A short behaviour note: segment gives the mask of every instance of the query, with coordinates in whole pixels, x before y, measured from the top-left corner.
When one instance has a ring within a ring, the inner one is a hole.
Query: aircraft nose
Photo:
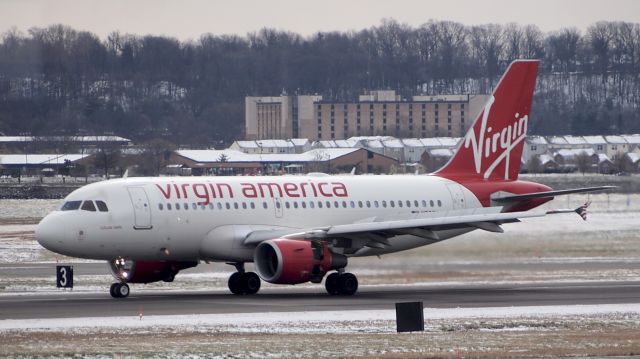
[[[39,244],[48,250],[62,254],[66,239],[67,241],[64,223],[61,219],[52,215],[48,215],[42,219],[36,228],[35,235]]]

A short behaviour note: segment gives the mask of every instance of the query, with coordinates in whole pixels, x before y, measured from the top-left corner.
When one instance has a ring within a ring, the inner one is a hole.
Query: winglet
[[[587,201],[586,203],[579,207],[575,209],[575,212],[582,217],[582,219],[586,221],[587,219],[587,208],[590,206],[591,202],[592,201]]]

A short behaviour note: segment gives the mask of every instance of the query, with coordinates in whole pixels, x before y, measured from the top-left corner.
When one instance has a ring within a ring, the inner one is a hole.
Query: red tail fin
[[[455,179],[514,180],[518,178],[524,141],[526,135],[534,88],[539,64],[539,60],[517,60],[511,63],[481,112],[465,136],[451,160],[435,174],[443,177]]]

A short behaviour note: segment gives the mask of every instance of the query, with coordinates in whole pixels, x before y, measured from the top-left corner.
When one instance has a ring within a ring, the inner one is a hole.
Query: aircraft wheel
[[[116,291],[116,287],[120,284],[118,283],[112,283],[110,287],[110,295],[114,298],[119,298],[117,293]]]
[[[242,294],[246,294],[250,295],[254,294],[258,292],[261,286],[261,281],[259,277],[256,273],[252,272],[246,272],[240,278],[242,290]]]
[[[116,288],[116,292],[119,298],[124,298],[128,297],[130,293],[130,289],[127,283],[118,283],[117,287]]]
[[[242,294],[241,288],[241,284],[240,280],[242,275],[240,272],[234,272],[229,278],[228,283],[228,287],[230,291],[234,294]]]
[[[356,276],[351,273],[344,273],[338,276],[338,289],[340,294],[345,295],[353,295],[357,292],[358,286],[358,281]]]
[[[328,275],[325,280],[325,287],[327,291],[330,295],[336,295],[340,294],[340,292],[338,284],[340,274],[336,272],[335,272]]]

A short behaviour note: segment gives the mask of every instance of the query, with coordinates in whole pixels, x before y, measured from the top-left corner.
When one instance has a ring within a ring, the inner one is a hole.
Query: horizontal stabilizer
[[[491,200],[498,203],[524,201],[525,200],[540,198],[547,198],[554,197],[560,195],[564,195],[576,193],[582,193],[598,191],[614,189],[617,187],[613,186],[600,186],[598,187],[589,187],[572,189],[551,191],[530,193],[526,194],[512,195],[508,194],[501,196],[492,197]]]

